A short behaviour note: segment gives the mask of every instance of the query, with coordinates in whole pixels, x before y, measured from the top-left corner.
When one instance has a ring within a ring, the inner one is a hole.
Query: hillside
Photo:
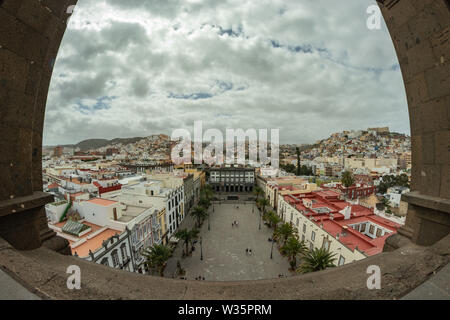
[[[61,145],[62,147],[71,148],[77,149],[78,148],[82,151],[86,151],[88,150],[95,149],[107,146],[108,145],[113,145],[121,143],[125,145],[131,143],[135,143],[143,139],[145,139],[141,137],[136,137],[132,138],[116,138],[111,140],[105,139],[90,139],[84,140],[74,145]],[[51,148],[50,146],[46,146],[46,148]]]

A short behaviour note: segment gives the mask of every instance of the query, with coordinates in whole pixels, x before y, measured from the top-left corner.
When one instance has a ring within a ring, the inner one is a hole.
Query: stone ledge
[[[271,300],[346,299],[398,299],[404,296],[426,281],[435,272],[447,264],[450,258],[447,254],[450,246],[450,236],[448,236],[432,247],[421,247],[410,243],[406,246],[392,252],[384,253],[338,268],[334,268],[319,272],[282,279],[235,282],[204,282],[169,279],[137,274],[110,268],[73,257],[63,256],[44,248],[28,251],[18,251],[0,241],[0,265],[10,273],[42,297],[54,299],[115,299],[129,299],[194,300],[198,299],[213,300],[227,299],[232,300],[266,299]],[[81,270],[81,290],[68,290],[66,284],[68,276],[65,271],[71,265],[78,265]],[[368,277],[367,268],[371,265],[381,266],[381,290],[369,290],[366,285]]]
[[[38,191],[29,196],[15,198],[8,200],[0,201],[0,217],[9,215],[25,211],[36,208],[45,206],[45,205],[54,201],[53,195],[46,193]]]
[[[421,194],[416,191],[411,192],[402,195],[402,200],[408,203],[416,206],[434,210],[446,213],[450,213],[450,200],[438,197],[435,197]]]

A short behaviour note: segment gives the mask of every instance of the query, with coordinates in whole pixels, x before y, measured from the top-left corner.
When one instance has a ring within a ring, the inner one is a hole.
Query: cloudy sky
[[[146,136],[159,133],[171,134],[177,128],[193,129],[194,120],[202,120],[204,128],[280,129],[280,143],[309,143],[346,129],[364,129],[375,126],[389,126],[396,132],[410,133],[405,92],[394,48],[384,22],[380,30],[369,30],[365,24],[369,16],[366,11],[376,0],[348,0],[344,2],[331,0],[79,0],[68,27],[56,62],[48,99],[44,135],[44,145],[76,143],[84,139]]]

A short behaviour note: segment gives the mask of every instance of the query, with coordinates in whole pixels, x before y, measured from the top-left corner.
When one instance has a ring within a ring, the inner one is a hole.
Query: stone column
[[[400,234],[421,245],[431,245],[446,236],[450,230],[450,133],[449,129],[450,115],[450,2],[446,0],[378,0],[384,17],[392,37],[399,60],[407,94],[411,128],[412,150],[412,181],[411,192],[403,196],[402,200],[410,203],[405,226],[399,230]]]
[[[66,12],[69,6],[76,4],[76,0],[0,0],[0,138],[0,172],[2,176],[2,182],[0,186],[0,235],[18,249],[33,249],[41,246],[44,241],[54,238],[55,234],[48,229],[44,207],[46,203],[53,201],[53,197],[42,192],[42,135],[48,89],[56,57],[66,26],[66,21],[69,16]],[[55,245],[58,240],[52,240],[53,247],[59,249],[67,248],[67,242],[60,242],[59,247]]]

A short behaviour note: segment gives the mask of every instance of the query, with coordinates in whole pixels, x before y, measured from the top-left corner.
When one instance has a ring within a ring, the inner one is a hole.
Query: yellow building
[[[265,186],[265,195],[269,202],[272,207],[276,209],[277,207],[279,197],[285,195],[295,193],[306,193],[320,189],[315,183],[310,183],[306,180],[302,178],[296,177],[280,177],[268,180]]]
[[[168,230],[166,220],[166,210],[164,207],[158,214],[157,218],[159,223],[160,223],[161,227],[159,230],[160,234],[159,235],[160,240],[161,238],[161,243],[165,245],[167,244],[165,235],[167,234]]]

